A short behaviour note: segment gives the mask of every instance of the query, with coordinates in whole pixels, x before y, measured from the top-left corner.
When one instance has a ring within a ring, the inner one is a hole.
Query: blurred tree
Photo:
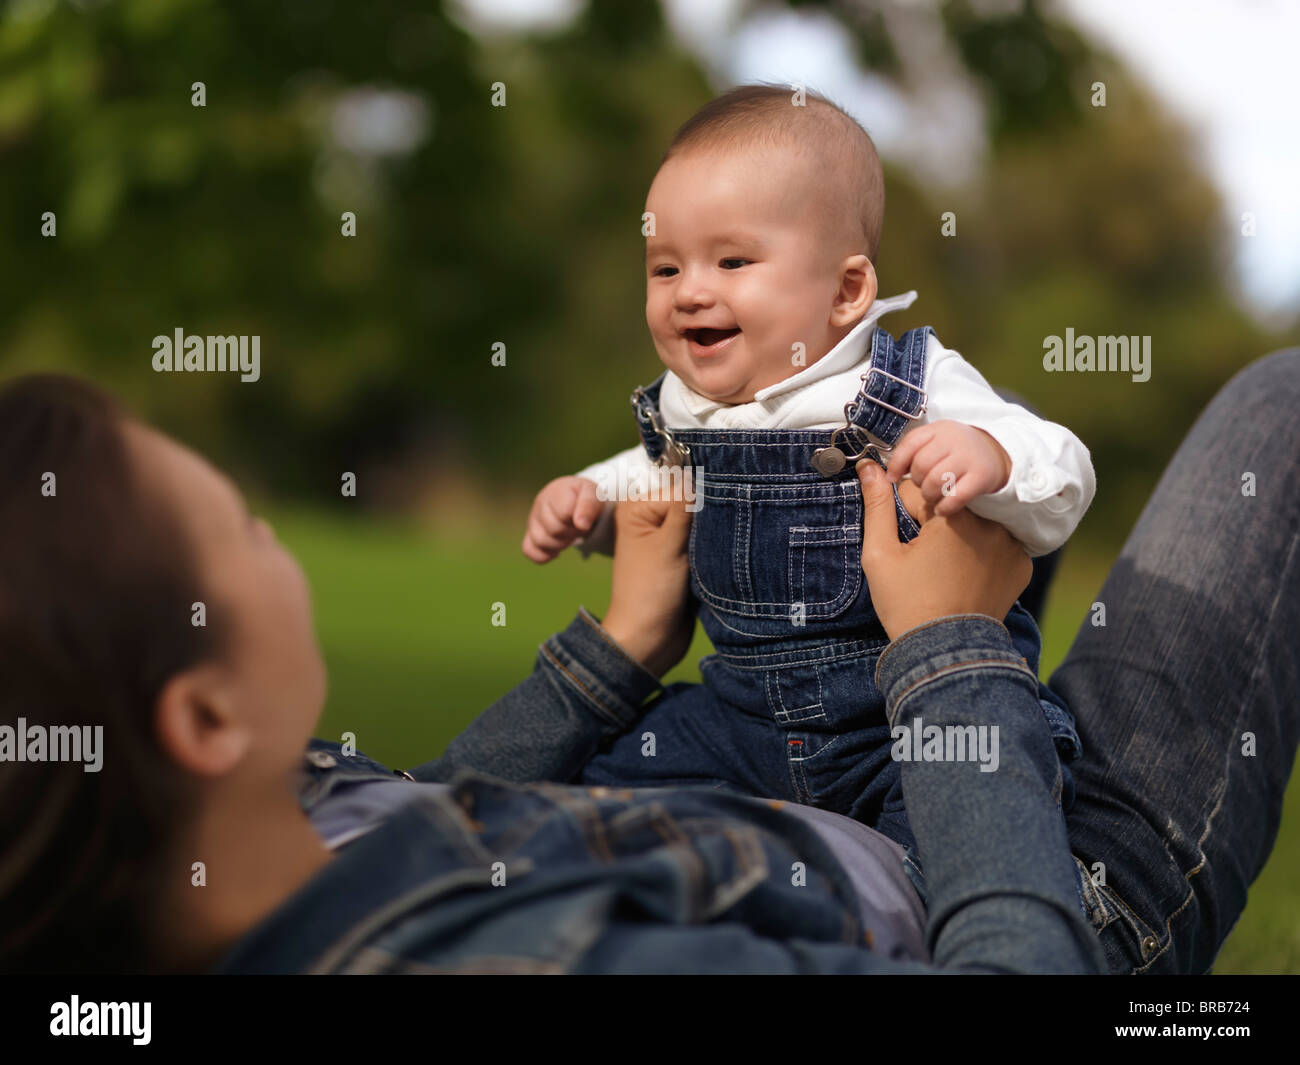
[[[671,37],[655,0],[592,0],[572,24],[554,31],[475,38],[435,4],[377,0],[358,9],[323,0],[126,0],[109,6],[29,0],[0,8],[0,194],[9,242],[0,315],[0,371],[59,366],[85,372],[127,395],[142,413],[270,489],[336,500],[341,470],[361,472],[362,501],[409,504],[435,474],[521,491],[635,441],[626,395],[659,370],[644,324],[641,214],[646,190],[672,130],[714,92],[698,62]],[[1105,475],[1096,515],[1118,531],[1201,402],[1236,367],[1274,344],[1231,303],[1218,203],[1185,138],[1116,63],[1037,5],[790,0],[789,7],[831,13],[852,33],[864,66],[910,93],[952,70],[918,60],[917,36],[937,18],[958,74],[984,102],[990,154],[980,180],[957,193],[924,193],[906,173],[892,169],[881,269],[886,293],[916,287],[923,297],[900,328],[926,320],[997,383],[1014,387],[1081,434]],[[1043,338],[1072,326],[1080,333],[1152,335],[1155,370],[1145,386],[1114,375],[1046,375],[1041,368]],[[193,334],[261,336],[261,381],[151,371],[152,339],[180,327]],[[1110,87],[1107,108],[1090,107],[1088,87],[1100,78]],[[941,236],[939,214],[958,212],[959,240]],[[40,235],[44,211],[57,213],[57,238]],[[356,236],[340,232],[345,211],[356,213]],[[496,342],[506,345],[506,367],[491,365]],[[205,85],[205,107],[191,103],[196,82]]]

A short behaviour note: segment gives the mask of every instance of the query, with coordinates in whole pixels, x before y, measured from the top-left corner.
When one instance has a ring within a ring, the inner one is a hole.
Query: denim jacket
[[[974,761],[903,761],[903,784],[930,886],[927,938],[935,966],[896,961],[872,952],[847,875],[815,832],[770,801],[699,789],[619,790],[527,781],[567,781],[602,743],[633,726],[660,687],[583,609],[567,629],[542,644],[532,675],[478,717],[438,758],[395,777],[452,784],[449,790],[425,789],[374,830],[341,848],[320,872],[232,947],[216,967],[218,972],[505,972],[512,973],[749,972],[1100,971],[1105,962],[1079,906],[1076,875],[1060,810],[1061,771],[1037,698],[1037,684],[1002,625],[980,614],[944,618],[906,633],[883,652],[876,672],[892,724],[998,727],[999,767],[984,773]],[[305,811],[349,779],[395,780],[394,770],[330,742],[313,740],[306,754],[301,801]]]

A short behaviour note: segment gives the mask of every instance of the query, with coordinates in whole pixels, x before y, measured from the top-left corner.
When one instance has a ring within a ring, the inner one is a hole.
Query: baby
[[[529,558],[544,563],[575,541],[586,552],[610,547],[612,500],[630,484],[645,486],[656,465],[694,469],[690,567],[700,618],[717,652],[701,661],[702,685],[672,684],[638,728],[595,756],[579,778],[584,784],[722,786],[835,810],[876,827],[909,851],[914,879],[920,880],[894,758],[907,757],[909,744],[892,744],[883,699],[874,682],[875,665],[888,640],[873,610],[860,563],[864,512],[854,461],[864,454],[885,466],[893,483],[908,475],[941,516],[968,509],[1005,526],[1036,557],[1063,545],[1091,502],[1096,484],[1088,451],[1071,432],[999,397],[976,370],[926,327],[893,338],[876,324],[882,314],[911,305],[916,293],[877,301],[876,257],[883,215],[883,176],[873,143],[857,121],[823,98],[770,86],[743,86],[707,104],[678,131],[652,184],[646,204],[647,323],[666,373],[632,397],[643,445],[547,485],[535,499],[522,549]],[[1080,752],[1071,715],[1059,697],[1040,684],[1040,700],[1064,762]],[[1037,671],[1041,639],[1032,618],[1018,603],[1004,622],[1030,667]],[[920,529],[896,499],[901,537],[911,539]],[[1067,770],[1064,803],[1073,794]]]

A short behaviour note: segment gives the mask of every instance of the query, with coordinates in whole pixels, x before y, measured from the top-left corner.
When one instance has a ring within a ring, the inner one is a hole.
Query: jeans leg
[[[1206,408],[1164,473],[1096,599],[1105,606],[1104,626],[1085,618],[1070,652],[1050,681],[1076,714],[1084,755],[1074,766],[1076,798],[1067,818],[1072,846],[1084,872],[1105,871],[1103,888],[1086,876],[1080,883],[1113,972],[1206,972],[1246,903],[1247,889],[1262,868],[1277,836],[1284,793],[1300,737],[1300,439],[1300,348],[1263,358],[1236,375]]]
[[[687,786],[713,787],[748,795],[790,798],[787,771],[782,760],[784,748],[775,725],[741,713],[721,703],[707,685],[676,683],[646,711],[640,722],[592,757],[574,782],[585,786],[640,787]]]

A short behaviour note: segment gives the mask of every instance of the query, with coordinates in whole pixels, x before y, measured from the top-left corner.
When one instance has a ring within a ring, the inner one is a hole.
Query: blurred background
[[[11,0],[0,5],[0,376],[47,368],[81,373],[121,394],[140,414],[232,471],[309,570],[332,687],[320,732],[400,767],[432,758],[467,720],[529,672],[538,644],[583,605],[603,612],[609,565],[568,556],[539,569],[518,552],[529,502],[543,482],[637,442],[627,395],[660,371],[645,325],[641,207],[672,131],[713,94],[741,81],[798,83],[832,96],[871,131],[886,162],[888,198],[878,271],[882,296],[917,289],[918,303],[882,323],[893,333],[927,323],[987,376],[1074,430],[1091,449],[1100,482],[1095,503],[1069,546],[1045,619],[1044,673],[1060,661],[1160,471],[1205,402],[1247,361],[1300,340],[1300,84],[1294,62],[1300,12],[1287,2],[1068,0],[462,0],[344,4],[334,0]],[[1279,844],[1217,971],[1300,972],[1300,785],[1292,787]],[[185,333],[261,336],[261,377],[154,373],[152,338]],[[1152,375],[1044,373],[1043,339],[1071,328],[1078,334],[1152,336]],[[692,678],[703,641],[674,676]],[[346,472],[358,477],[355,498],[339,491]],[[956,236],[941,233],[944,212],[955,214]],[[492,625],[493,604],[505,603],[506,625]]]

